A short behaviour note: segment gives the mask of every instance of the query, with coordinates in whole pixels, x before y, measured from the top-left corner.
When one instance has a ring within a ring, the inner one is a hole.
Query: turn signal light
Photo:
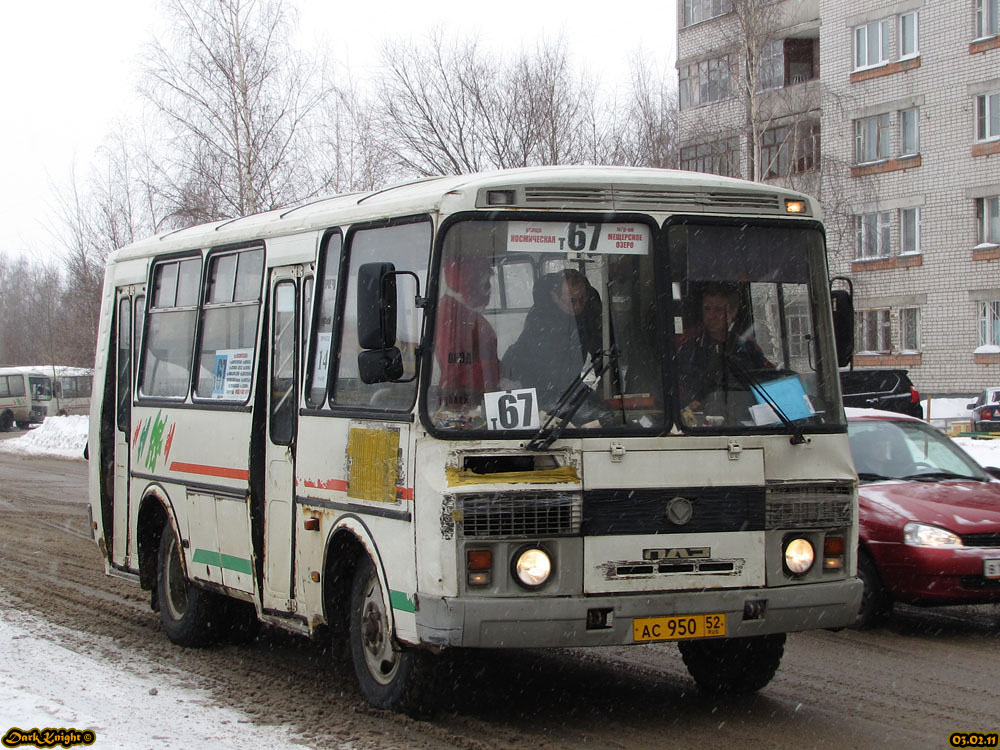
[[[823,569],[827,571],[843,570],[844,566],[844,556],[846,548],[845,538],[836,536],[831,536],[824,539],[824,546]]]
[[[491,584],[492,556],[492,551],[488,549],[484,550],[467,550],[467,581],[469,586],[485,586]]]
[[[787,213],[806,213],[806,202],[803,200],[798,200],[786,199],[785,204]]]

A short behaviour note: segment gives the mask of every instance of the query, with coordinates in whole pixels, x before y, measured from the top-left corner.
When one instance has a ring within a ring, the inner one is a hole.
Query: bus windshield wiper
[[[864,481],[882,481],[893,480],[894,478],[871,472],[859,472],[858,475],[859,480]]]
[[[562,394],[536,435],[526,446],[531,450],[546,450],[559,437],[590,394],[595,391],[607,366],[603,352],[592,355],[591,360],[573,380]]]
[[[741,383],[764,401],[772,410],[776,416],[789,431],[791,435],[790,442],[794,445],[804,444],[809,442],[798,425],[789,418],[763,386],[762,381],[749,371],[742,367],[735,357],[730,354],[725,354],[725,361]]]

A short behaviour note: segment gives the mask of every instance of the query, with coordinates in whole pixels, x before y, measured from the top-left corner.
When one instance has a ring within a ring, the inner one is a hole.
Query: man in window
[[[740,308],[740,293],[736,286],[712,283],[701,292],[701,325],[682,341],[676,355],[680,393],[681,415],[686,425],[694,426],[702,421],[697,415],[712,412],[725,413],[726,409],[717,402],[726,401],[729,390],[742,390],[745,385],[743,372],[773,367],[755,342],[751,328],[741,332],[737,330],[736,323]]]

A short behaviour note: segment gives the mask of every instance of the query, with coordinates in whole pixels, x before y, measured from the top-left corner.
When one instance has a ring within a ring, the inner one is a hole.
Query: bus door
[[[123,503],[125,507],[115,508],[109,555],[113,563],[120,566],[131,567],[129,554],[128,523],[132,510],[129,493],[130,475],[131,409],[133,398],[136,347],[141,324],[144,296],[138,294],[134,286],[118,288],[116,296],[116,345],[114,457],[114,503]]]
[[[263,576],[263,609],[268,610],[290,611],[294,598],[292,561],[294,545],[294,484],[295,438],[297,429],[299,333],[299,286],[303,271],[302,266],[274,269],[271,278],[267,402],[267,437],[265,449]]]

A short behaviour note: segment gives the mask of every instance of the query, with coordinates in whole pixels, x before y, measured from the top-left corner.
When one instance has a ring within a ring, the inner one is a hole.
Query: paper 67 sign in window
[[[488,430],[538,429],[540,424],[537,406],[536,388],[528,388],[505,391],[492,392],[484,394],[484,399]]]

